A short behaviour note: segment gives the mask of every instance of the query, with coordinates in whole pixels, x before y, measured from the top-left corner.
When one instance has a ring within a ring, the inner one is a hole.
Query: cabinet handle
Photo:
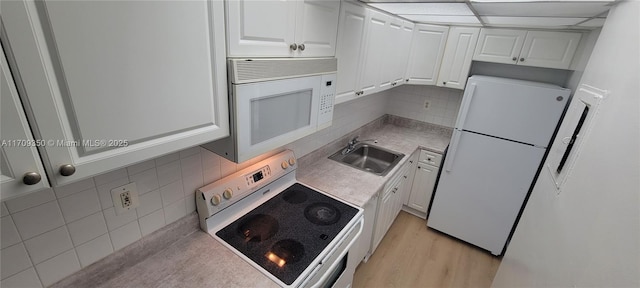
[[[76,169],[73,165],[69,164],[61,165],[59,171],[62,176],[70,176],[74,174],[76,170]]]
[[[294,43],[290,45],[290,49],[295,51],[296,49],[297,51],[298,45],[295,43]]]
[[[517,57],[513,57],[512,59],[513,61],[517,61]]]
[[[520,62],[524,62],[525,60],[525,58],[520,58]]]
[[[29,173],[25,173],[23,177],[23,183],[27,185],[34,185],[40,182],[41,180],[41,176],[39,173],[35,172],[27,172]]]
[[[409,178],[405,175],[406,176],[402,176],[406,179]]]
[[[305,49],[305,45],[303,44],[299,44],[298,46],[298,50],[299,49],[302,51],[306,50]]]
[[[411,160],[408,162],[413,163],[413,161]]]
[[[416,168],[421,169],[421,167],[419,166]]]

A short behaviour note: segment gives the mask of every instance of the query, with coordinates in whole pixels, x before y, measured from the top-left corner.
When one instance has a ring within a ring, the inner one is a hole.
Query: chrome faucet
[[[377,141],[374,139],[369,139],[358,141],[359,136],[356,136],[348,142],[347,147],[340,153],[343,155],[345,155],[353,151],[354,150],[357,143],[367,141]]]

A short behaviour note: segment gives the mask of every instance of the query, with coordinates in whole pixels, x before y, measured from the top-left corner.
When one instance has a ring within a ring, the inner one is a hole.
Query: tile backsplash
[[[195,190],[256,162],[258,158],[237,165],[199,146],[184,150],[113,171],[61,187],[47,189],[3,202],[0,207],[1,287],[37,287],[48,286],[196,210],[195,201]],[[463,91],[427,86],[405,85],[335,106],[332,126],[289,144],[284,148],[293,149],[297,157],[303,156],[386,114],[390,114],[449,127],[453,126]],[[114,188],[135,181],[141,206],[118,216],[115,212],[110,191]],[[430,106],[426,111],[422,108],[426,100],[430,101]]]

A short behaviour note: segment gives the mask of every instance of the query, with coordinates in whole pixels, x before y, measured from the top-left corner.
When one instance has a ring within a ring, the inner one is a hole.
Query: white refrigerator
[[[469,77],[449,148],[446,155],[429,214],[427,226],[487,250],[496,256],[501,254],[518,215],[570,95],[570,90],[555,85],[519,80],[476,75]]]

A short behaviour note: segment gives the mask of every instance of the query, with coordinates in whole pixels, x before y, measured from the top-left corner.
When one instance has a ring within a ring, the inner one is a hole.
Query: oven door
[[[313,133],[317,130],[317,124],[322,76],[312,76],[290,79],[269,81],[246,84],[233,85],[233,101],[235,108],[235,116],[238,161],[241,162],[276,148]]]

